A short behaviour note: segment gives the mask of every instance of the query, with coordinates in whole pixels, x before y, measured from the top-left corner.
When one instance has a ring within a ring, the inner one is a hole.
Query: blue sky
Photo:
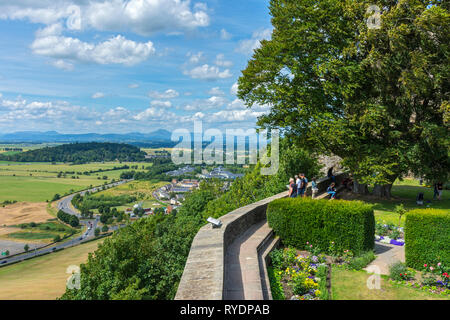
[[[53,130],[63,133],[78,133],[95,132],[102,133],[149,132],[162,128],[170,130],[181,128],[192,129],[194,120],[202,120],[204,128],[234,129],[255,127],[256,118],[269,110],[267,106],[256,106],[247,110],[235,94],[235,83],[261,39],[269,39],[272,29],[266,0],[207,0],[203,1],[167,0],[1,0],[0,7],[0,133],[20,131],[44,131]]]

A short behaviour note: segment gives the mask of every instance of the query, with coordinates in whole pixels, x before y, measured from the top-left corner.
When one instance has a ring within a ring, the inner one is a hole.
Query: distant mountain
[[[176,143],[171,142],[171,132],[161,129],[151,133],[140,133],[136,132],[123,134],[99,134],[95,133],[79,134],[61,134],[55,131],[41,132],[28,131],[2,134],[0,132],[0,143],[61,143],[84,142],[104,142],[127,143],[143,147],[147,146],[172,146]]]

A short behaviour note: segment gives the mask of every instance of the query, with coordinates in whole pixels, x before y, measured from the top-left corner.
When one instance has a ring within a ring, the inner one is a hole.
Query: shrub
[[[322,300],[330,300],[329,294],[327,286],[327,282],[328,266],[326,265],[320,265],[317,270],[317,277],[320,278],[319,284],[320,298]]]
[[[352,258],[349,263],[348,262],[347,268],[353,270],[361,270],[364,268],[376,258],[375,255],[373,251],[369,251],[364,253],[357,257]]]
[[[397,281],[408,280],[413,279],[415,275],[415,271],[412,269],[408,268],[405,264],[401,262],[397,262],[389,267],[390,277],[393,280]]]
[[[358,201],[341,201],[313,200],[308,198],[298,199],[282,199],[271,202],[268,206],[267,213],[269,225],[272,227],[276,234],[280,236],[285,245],[292,246],[299,248],[306,248],[307,241],[315,247],[320,247],[324,252],[328,248],[331,241],[335,242],[335,249],[339,252],[343,252],[347,249],[352,251],[356,255],[374,249],[374,243],[375,221],[372,206],[363,203]]]
[[[423,268],[424,264],[435,265],[440,262],[445,265],[450,265],[450,212],[446,210],[428,209],[419,209],[410,211],[406,214],[405,233],[405,252],[406,262],[408,266],[417,269]]]

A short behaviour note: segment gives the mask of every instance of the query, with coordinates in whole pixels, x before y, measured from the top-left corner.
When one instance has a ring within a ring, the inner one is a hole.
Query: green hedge
[[[439,261],[446,266],[450,265],[450,210],[424,209],[417,209],[411,211],[406,214],[405,232],[405,252],[406,262],[409,267],[419,269],[423,268],[423,264],[436,265]]]
[[[335,241],[336,250],[341,251],[349,249],[356,255],[374,248],[375,219],[372,206],[359,201],[327,200],[314,200],[307,198],[302,199],[296,198],[275,200],[268,205],[267,214],[269,225],[282,240],[285,245],[292,246],[301,249],[306,247],[306,241],[324,251],[328,250],[331,241]]]

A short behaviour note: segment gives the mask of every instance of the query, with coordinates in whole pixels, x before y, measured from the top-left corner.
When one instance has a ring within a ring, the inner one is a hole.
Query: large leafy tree
[[[449,89],[449,51],[450,19],[448,2],[440,1],[402,0],[398,1],[324,0],[270,0],[270,9],[274,28],[271,40],[262,41],[239,80],[238,96],[250,107],[254,104],[270,104],[270,113],[259,118],[260,127],[281,128],[299,144],[320,152],[338,154],[357,179],[356,192],[367,192],[366,184],[375,184],[374,194],[389,197],[392,183],[399,177],[410,171],[423,176],[429,180],[446,180],[450,169],[448,113]],[[380,15],[368,10],[372,4],[379,7]]]

